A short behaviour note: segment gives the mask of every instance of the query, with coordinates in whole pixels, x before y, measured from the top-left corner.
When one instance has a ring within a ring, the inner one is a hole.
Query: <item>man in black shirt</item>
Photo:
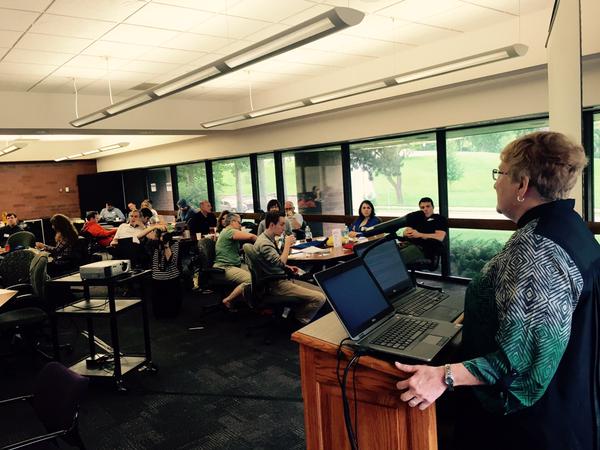
[[[5,247],[7,241],[9,236],[15,233],[24,230],[18,223],[17,215],[13,212],[9,212],[6,216],[7,220],[7,224],[0,228],[0,247]]]
[[[447,219],[443,216],[438,214],[434,214],[434,204],[432,199],[428,197],[424,197],[419,202],[419,208],[424,214],[418,223],[413,224],[413,227],[406,227],[403,234],[407,242],[401,249],[402,258],[407,265],[424,258],[430,259],[434,255],[441,252],[442,247],[442,243],[446,237],[448,230],[448,224]]]
[[[212,204],[207,200],[205,200],[200,203],[200,210],[191,217],[188,221],[188,227],[191,233],[195,234],[198,233],[202,233],[202,235],[209,234],[211,227],[216,227],[217,223],[217,219],[215,215],[212,211]]]

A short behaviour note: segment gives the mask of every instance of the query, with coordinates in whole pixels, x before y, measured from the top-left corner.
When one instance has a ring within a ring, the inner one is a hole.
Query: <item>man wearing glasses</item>
[[[222,301],[226,308],[232,309],[234,302],[243,295],[244,286],[251,282],[251,276],[246,266],[241,264],[240,255],[240,242],[256,242],[257,235],[241,231],[241,217],[236,213],[228,213],[225,217],[225,227],[221,232],[215,246],[215,259],[214,266],[225,270],[225,275],[226,280],[237,284],[236,288]]]
[[[290,222],[293,231],[299,230],[302,226],[303,221],[303,217],[300,213],[296,213],[294,205],[292,201],[286,201],[284,205],[286,220]]]
[[[430,258],[435,254],[441,252],[441,244],[444,240],[448,231],[448,221],[444,216],[434,213],[434,203],[432,199],[428,197],[422,197],[419,202],[419,207],[423,214],[423,219],[411,227],[406,227],[403,234],[404,238],[408,241],[401,250],[402,257],[405,264],[409,265],[421,259]]]

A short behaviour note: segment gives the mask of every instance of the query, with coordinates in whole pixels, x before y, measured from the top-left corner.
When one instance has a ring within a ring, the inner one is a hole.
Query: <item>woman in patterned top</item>
[[[152,260],[152,296],[153,313],[156,318],[171,318],[176,316],[179,312],[181,308],[182,298],[182,289],[180,281],[179,258],[179,242],[172,240],[172,235],[166,232],[166,226],[162,225],[154,225],[148,229],[147,237],[155,242]]]
[[[75,270],[78,268],[81,256],[77,253],[78,233],[68,217],[62,214],[56,214],[49,220],[55,232],[55,238],[56,246],[49,246],[39,242],[36,243],[36,248],[49,252],[52,257],[52,262],[48,264],[48,271],[51,276],[55,276]]]
[[[566,199],[586,164],[584,150],[559,133],[539,132],[524,136],[509,144],[501,153],[499,168],[493,170],[497,200],[497,210],[516,223],[518,227],[501,252],[492,259],[472,281],[466,292],[463,337],[463,362],[439,367],[395,364],[410,377],[397,383],[401,399],[412,407],[427,408],[450,386],[474,386],[458,393],[464,397],[457,404],[456,449],[536,449],[552,450],[599,449],[600,389],[599,356],[600,246],[579,215],[573,209],[575,200]]]

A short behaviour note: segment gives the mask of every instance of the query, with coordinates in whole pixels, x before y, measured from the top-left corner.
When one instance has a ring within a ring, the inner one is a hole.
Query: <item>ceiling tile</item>
[[[102,78],[106,76],[106,69],[98,68],[82,67],[66,66],[66,65],[57,69],[53,74],[53,75],[61,77],[65,77],[78,79],[83,78],[89,78],[93,79]]]
[[[76,54],[80,52],[85,48],[92,43],[92,40],[72,37],[64,37],[33,33],[26,33],[21,40],[17,43],[16,48],[34,50],[51,51]]]
[[[314,75],[323,73],[324,66],[312,64],[306,64],[270,59],[258,63],[253,65],[252,66],[252,72],[270,73],[279,74],[293,74]],[[331,67],[327,67],[328,70]]]
[[[203,53],[190,51],[157,47],[152,49],[143,55],[143,60],[148,61],[152,61],[176,64],[187,64],[203,56]]]
[[[45,76],[49,74],[54,71],[58,67],[53,65],[33,64],[16,63],[4,61],[0,62],[0,74],[11,74]]]
[[[21,73],[15,74],[0,73],[0,90],[5,91],[11,90],[15,89],[20,91],[28,89],[40,80],[43,77],[38,75],[32,74],[25,74]]]
[[[168,5],[151,3],[128,18],[125,22],[131,24],[154,27],[158,28],[181,31],[187,31],[191,28],[211,18],[213,14],[208,12]]]
[[[0,30],[0,47],[3,47],[8,48],[12,47],[17,40],[22,34],[21,32],[11,31],[4,31]]]
[[[474,5],[464,4],[455,9],[438,14],[422,20],[423,23],[445,28],[463,31],[470,31],[508,20],[513,19],[513,15]]]
[[[110,70],[117,70],[130,61],[131,60],[111,57],[107,61],[107,58],[103,56],[83,55],[78,55],[74,57],[67,63],[64,65],[71,67],[77,67]]]
[[[261,0],[243,0],[234,6],[228,8],[229,14],[242,17],[273,22],[278,22],[291,16],[301,13],[301,12],[314,6],[314,3],[303,0],[289,0],[283,1]]]
[[[147,46],[103,41],[97,41],[84,50],[83,54],[99,56],[103,57],[109,55],[112,57],[127,59],[134,59],[138,58],[152,50],[152,47]]]
[[[108,95],[108,84],[106,80],[100,79],[87,84],[79,92],[90,95]],[[124,92],[129,92],[129,90],[133,85],[130,80],[111,80],[111,88],[113,95],[113,97],[116,96],[122,97]],[[132,96],[134,93],[138,93],[141,91],[131,91]]]
[[[315,17],[323,13],[332,9],[332,7],[328,5],[315,5],[301,12],[288,17],[280,22],[288,26],[293,26]]]
[[[0,8],[0,30],[22,31],[26,31],[34,20],[40,15],[37,12],[21,11]]]
[[[117,24],[114,22],[78,18],[49,14],[45,14],[31,27],[31,32],[91,39],[97,39]]]
[[[155,0],[154,3],[164,4],[178,6],[194,9],[205,11],[220,13],[225,13],[226,11],[242,1],[243,0]]]
[[[305,47],[297,48],[271,58],[271,60],[278,61],[285,61],[297,63],[317,64],[323,66],[334,67],[337,65],[333,60],[338,54],[326,51],[312,49]],[[371,60],[373,58],[367,58],[367,60]]]
[[[371,39],[386,40],[396,42],[402,42],[398,37],[398,31],[412,22],[405,21],[389,17],[376,15],[368,15],[359,25],[341,31],[340,34],[354,36]]]
[[[321,2],[322,4],[327,5],[331,7],[348,7],[352,8],[357,9],[366,13],[373,13],[385,8],[389,6],[394,4],[399,3],[404,0],[326,0]]]
[[[51,75],[42,80],[39,84],[32,88],[33,93],[34,92],[68,93],[74,93],[73,77],[70,77]],[[82,78],[78,78],[76,81],[77,90],[86,85],[93,80]]]
[[[13,49],[5,56],[4,61],[17,63],[38,64],[43,64],[59,66],[65,63],[70,59],[73,58],[73,54],[37,51],[18,49]]]
[[[177,68],[180,65],[159,62],[141,61],[133,61],[123,66],[122,69],[123,70],[142,73],[153,74],[161,74],[166,73]]]
[[[405,0],[376,12],[380,15],[386,16],[408,21],[418,22],[428,17],[454,9],[463,4],[458,0]]]
[[[245,38],[246,40],[254,42],[258,42],[268,38],[289,28],[289,26],[281,24],[273,24],[257,32],[250,35]]]
[[[397,37],[401,42],[413,45],[424,45],[432,42],[457,36],[461,34],[459,31],[454,31],[447,29],[432,26],[417,24],[409,24],[400,28],[397,33]]]
[[[136,11],[145,6],[148,2],[141,0],[55,0],[48,10],[49,13],[74,17],[120,22],[124,20]]]
[[[225,55],[230,55],[236,52],[251,46],[253,42],[245,40],[236,40],[218,49],[213,52],[217,55],[217,59]]]
[[[176,36],[177,32],[173,31],[141,26],[124,24],[120,24],[104,36],[103,36],[102,40],[106,41],[155,46],[158,46]]]
[[[550,8],[554,5],[554,0],[461,0],[463,3],[483,6],[497,11],[501,11],[516,15],[520,13],[524,14],[539,10]]]
[[[398,44],[387,41],[379,41],[339,34],[334,34],[305,45],[306,48],[341,53],[376,57],[395,52],[397,49]]]
[[[0,0],[0,8],[6,8],[22,10],[29,11],[35,11],[40,12],[45,10],[52,0]]]
[[[212,36],[208,36],[190,33],[180,33],[178,36],[162,44],[161,47],[203,52],[210,52],[218,49],[230,43],[227,39]]]
[[[231,16],[227,16],[220,14],[213,17],[205,22],[190,29],[190,32],[226,38],[233,38],[240,39],[257,32],[269,26],[270,22],[261,21]]]

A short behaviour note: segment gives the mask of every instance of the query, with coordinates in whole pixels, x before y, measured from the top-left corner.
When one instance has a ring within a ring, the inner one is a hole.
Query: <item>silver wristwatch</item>
[[[445,364],[444,367],[444,383],[446,384],[447,388],[450,392],[454,390],[454,378],[450,364]]]

